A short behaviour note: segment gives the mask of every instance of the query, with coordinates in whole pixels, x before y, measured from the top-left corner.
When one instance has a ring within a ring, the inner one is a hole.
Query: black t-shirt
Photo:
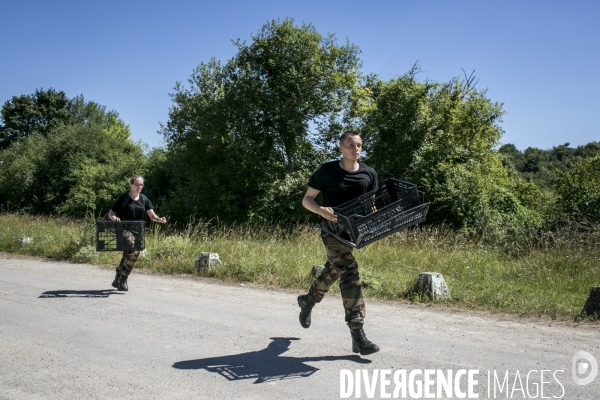
[[[125,193],[116,200],[111,207],[111,210],[123,221],[130,221],[143,220],[147,210],[153,209],[153,205],[147,197],[142,194],[140,194],[137,201],[133,200],[129,195],[129,192]]]
[[[364,164],[359,163],[359,170],[350,172],[343,169],[339,164],[339,160],[324,163],[311,177],[308,183],[309,187],[320,191],[323,197],[323,206],[328,207],[335,207],[354,199],[359,196],[378,188],[378,176],[374,169]]]

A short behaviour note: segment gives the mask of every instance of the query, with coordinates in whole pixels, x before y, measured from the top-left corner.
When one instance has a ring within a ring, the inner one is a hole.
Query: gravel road
[[[600,326],[566,324],[411,305],[367,301],[367,336],[381,347],[381,352],[363,358],[352,354],[350,335],[344,323],[340,297],[329,296],[313,310],[313,327],[303,330],[298,321],[297,292],[216,283],[192,278],[154,275],[134,271],[129,280],[129,292],[117,292],[111,287],[114,271],[96,266],[56,262],[0,254],[0,399],[290,399],[379,398],[395,395],[406,398],[459,398],[470,391],[479,398],[555,398],[596,400],[600,398],[600,376],[585,386],[574,382],[594,373],[593,357],[600,361]],[[576,377],[572,373],[574,354],[581,351],[575,363]]]

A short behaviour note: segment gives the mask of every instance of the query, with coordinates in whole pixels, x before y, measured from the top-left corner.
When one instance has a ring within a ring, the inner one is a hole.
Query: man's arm
[[[320,191],[310,187],[309,186],[302,200],[302,205],[308,210],[330,221],[337,222],[337,217],[334,212],[332,208],[328,207],[322,207],[317,204],[315,200],[316,196],[320,193]]]

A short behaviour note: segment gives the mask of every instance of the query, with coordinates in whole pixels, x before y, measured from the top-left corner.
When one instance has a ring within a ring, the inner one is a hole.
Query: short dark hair
[[[360,136],[360,134],[358,131],[350,130],[345,132],[339,137],[339,142],[340,146],[345,140],[346,139],[351,137],[352,136]]]
[[[133,183],[137,180],[135,179],[141,178],[144,182],[144,178],[140,175],[139,175],[136,174],[132,176],[129,180],[129,184],[135,184]]]

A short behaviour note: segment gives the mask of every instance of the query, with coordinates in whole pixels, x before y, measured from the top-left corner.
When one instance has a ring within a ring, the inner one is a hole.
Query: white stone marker
[[[430,300],[436,301],[441,300],[447,300],[451,299],[450,291],[441,273],[433,272],[425,272],[419,274],[413,289],[416,292],[422,293],[428,296]]]
[[[20,237],[16,239],[16,242],[15,242],[17,246],[22,246],[27,244],[31,244],[33,241],[34,240],[30,237]]]
[[[196,260],[195,264],[197,268],[210,268],[222,265],[219,257],[218,253],[201,252]]]

